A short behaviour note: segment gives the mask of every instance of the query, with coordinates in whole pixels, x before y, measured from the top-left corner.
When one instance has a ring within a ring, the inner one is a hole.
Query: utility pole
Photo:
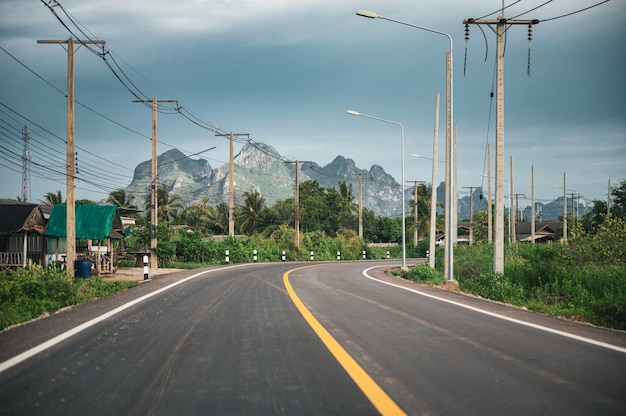
[[[564,172],[563,181],[563,188],[564,192],[563,197],[563,243],[566,244],[567,242],[567,199],[566,178],[566,172]]]
[[[73,275],[74,271],[74,263],[76,259],[76,227],[75,204],[75,169],[74,154],[75,150],[74,121],[74,46],[77,41],[80,45],[93,44],[105,45],[105,40],[75,40],[71,37],[67,40],[38,40],[37,44],[67,44],[68,61],[67,82],[67,137],[66,160],[66,270]]]
[[[487,209],[488,217],[488,240],[489,244],[493,244],[493,210],[492,201],[491,194],[492,196],[491,181],[491,151],[490,144],[487,145],[488,169],[488,211]]]
[[[501,15],[495,19],[474,19],[472,18],[464,19],[463,23],[467,25],[471,24],[486,25],[496,34],[497,44],[496,55],[496,156],[495,224],[494,245],[494,274],[504,274],[504,52],[505,34],[508,26],[517,25],[524,25],[531,26],[539,23],[539,20],[517,20],[513,19],[507,20],[504,16],[504,0],[503,2]],[[496,30],[492,29],[495,24]]]
[[[438,154],[438,136],[439,116],[440,94],[438,91],[436,95],[433,144],[432,171],[431,194],[430,228],[429,231],[429,266],[435,270],[436,231],[437,224],[437,192],[436,190]],[[445,262],[447,263],[447,258],[445,258]]]
[[[30,138],[29,133],[29,126],[24,126],[22,130],[24,145],[23,143],[22,166],[22,202],[29,202],[31,199],[30,174],[31,153],[29,147],[29,142]]]
[[[295,238],[294,242],[297,250],[300,248],[300,240],[299,236],[300,220],[299,194],[299,163],[313,163],[310,161],[300,161],[296,160],[293,162],[287,161],[283,163],[294,163],[295,169],[295,182],[294,205],[294,209],[295,231]]]
[[[158,268],[158,260],[156,252],[158,244],[157,235],[156,235],[158,220],[158,187],[157,146],[157,115],[158,103],[173,102],[178,103],[178,100],[159,100],[153,97],[152,100],[133,100],[132,103],[151,103],[152,113],[152,158],[151,197],[151,227],[150,231],[151,239],[151,245],[150,266],[153,270]]]
[[[611,215],[611,181],[609,178],[609,184],[606,195],[606,216],[608,219]]]
[[[535,245],[535,208],[534,177],[534,165],[532,165],[531,168],[531,204],[532,202],[531,211],[531,243]]]
[[[515,232],[516,216],[516,210],[514,206],[514,186],[513,163],[513,159],[510,155],[510,184],[509,207],[509,220],[510,228],[509,243],[514,243],[516,240]]]
[[[404,181],[407,183],[414,183],[414,222],[413,233],[414,247],[416,247],[418,243],[418,237],[419,239],[418,230],[418,184],[425,184],[424,181],[413,180],[415,181]]]
[[[473,245],[473,215],[474,211],[473,204],[473,194],[474,188],[475,187],[472,186],[468,187],[464,187],[465,189],[469,189],[470,197],[470,216],[469,245]]]
[[[235,195],[234,172],[234,137],[245,136],[249,139],[249,134],[245,133],[235,133],[231,132],[228,134],[216,134],[216,136],[224,136],[229,137],[230,144],[229,157],[229,237],[234,237],[235,233]]]
[[[519,212],[519,199],[518,201],[519,196],[525,197],[527,196],[525,194],[517,193],[514,194],[515,200],[515,214],[516,212],[515,220],[513,223],[513,242],[517,244],[517,236],[518,222],[522,222],[522,221],[521,217],[519,221],[517,219],[517,215]]]
[[[359,202],[359,214],[358,212],[359,217],[358,222],[359,220],[359,228],[358,230],[360,239],[363,239],[363,213],[362,190],[362,180],[363,174],[361,173],[357,173],[359,174],[352,174],[349,176],[358,176],[358,190],[359,194],[358,198]],[[369,174],[366,175],[370,176]]]

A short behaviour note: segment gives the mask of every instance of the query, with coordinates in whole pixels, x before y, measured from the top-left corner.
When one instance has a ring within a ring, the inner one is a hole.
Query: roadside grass
[[[462,291],[490,299],[525,307],[531,310],[556,316],[560,316],[621,330],[626,330],[626,264],[618,259],[606,257],[604,261],[599,261],[595,258],[572,257],[570,253],[579,251],[582,241],[563,246],[559,244],[543,245],[520,244],[505,246],[505,274],[496,276],[492,271],[493,257],[492,245],[456,246],[455,251],[455,276]]]
[[[0,330],[16,324],[30,320],[46,314],[51,314],[65,307],[90,301],[125,289],[136,284],[136,282],[114,281],[106,281],[95,277],[87,279],[73,278],[66,272],[59,271],[52,267],[33,266],[27,269],[19,269],[0,274]]]

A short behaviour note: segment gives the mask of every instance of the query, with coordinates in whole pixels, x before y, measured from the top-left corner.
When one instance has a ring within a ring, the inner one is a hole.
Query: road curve
[[[168,274],[120,293],[0,333],[0,414],[259,414],[455,414],[626,414],[626,355],[626,334],[577,324],[486,301],[410,283],[382,273],[383,268],[362,272],[380,262],[311,263],[306,269],[290,263],[237,265]],[[308,312],[362,372],[355,377],[306,318]],[[361,382],[365,377],[379,389],[375,398]],[[35,352],[19,361],[14,360],[29,351]],[[387,402],[377,401],[381,394]]]

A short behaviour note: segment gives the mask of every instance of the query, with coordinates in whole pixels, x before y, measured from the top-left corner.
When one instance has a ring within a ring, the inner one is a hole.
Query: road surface
[[[146,414],[163,415],[260,415],[477,414],[626,415],[626,333],[574,323],[471,297],[407,282],[384,273],[386,263],[363,261],[301,264],[287,263],[235,265],[167,274],[107,298],[61,311],[55,315],[0,332],[0,415]]]

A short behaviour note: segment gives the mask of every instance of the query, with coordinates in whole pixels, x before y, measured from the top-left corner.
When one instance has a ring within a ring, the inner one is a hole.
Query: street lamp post
[[[406,250],[405,213],[405,196],[404,185],[405,181],[404,154],[404,129],[401,123],[382,118],[376,117],[371,115],[363,114],[353,110],[347,110],[348,115],[361,116],[384,122],[397,125],[401,128],[401,179],[402,201],[402,269],[406,269]]]
[[[447,215],[445,246],[448,266],[446,280],[448,282],[455,282],[453,268],[453,249],[457,230],[456,227],[456,193],[454,181],[455,164],[452,157],[455,139],[453,131],[454,122],[453,111],[453,41],[450,34],[430,28],[388,18],[371,11],[363,10],[358,10],[356,14],[363,17],[375,19],[381,19],[446,36],[449,41],[449,62],[447,66],[449,82],[449,87],[447,93],[446,107],[447,119],[447,135],[450,139],[446,146],[446,154],[447,170],[446,175],[450,179],[446,180],[448,202],[445,207]]]

